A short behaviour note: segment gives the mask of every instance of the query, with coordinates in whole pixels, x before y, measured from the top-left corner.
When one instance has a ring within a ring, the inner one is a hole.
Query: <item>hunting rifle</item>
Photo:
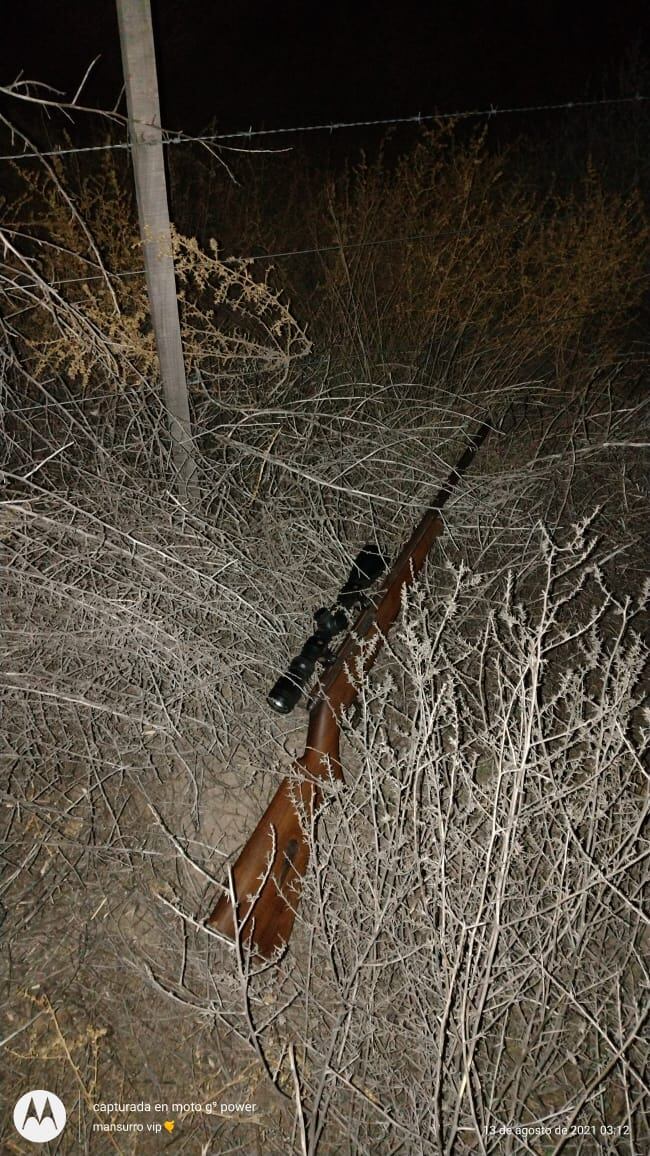
[[[368,544],[359,555],[333,609],[315,612],[316,630],[267,697],[274,710],[284,714],[293,709],[320,661],[327,668],[308,700],[309,720],[305,752],[294,764],[295,777],[285,777],[232,869],[231,888],[220,898],[207,923],[227,940],[248,946],[255,955],[267,960],[288,943],[309,858],[309,847],[305,826],[309,826],[322,797],[319,782],[344,779],[339,758],[340,718],[355,699],[359,690],[352,677],[370,670],[382,642],[400,610],[403,590],[411,585],[423,565],[433,542],[443,532],[442,508],[488,434],[490,426],[484,423],[474,436],[433,503],[429,506],[372,601],[365,593],[386,567],[378,547]],[[330,648],[331,639],[348,627],[350,612],[361,606],[361,612],[335,655]]]

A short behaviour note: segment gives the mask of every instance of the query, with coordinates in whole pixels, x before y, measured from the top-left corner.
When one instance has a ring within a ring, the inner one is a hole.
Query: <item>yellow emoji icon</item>
[[[166,1130],[170,1133],[173,1131],[175,1125],[175,1121],[171,1120],[164,1122],[164,1126]]]

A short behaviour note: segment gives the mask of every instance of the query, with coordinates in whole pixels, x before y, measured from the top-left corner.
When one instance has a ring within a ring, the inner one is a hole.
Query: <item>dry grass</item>
[[[160,1135],[92,1131],[96,1102],[169,1104],[157,1114],[103,1113],[114,1122],[177,1119],[170,1146],[187,1153],[552,1153],[640,1153],[647,1141],[647,932],[642,909],[647,808],[643,548],[648,512],[641,454],[647,443],[647,404],[638,390],[643,354],[622,342],[623,320],[643,296],[638,257],[647,234],[635,196],[605,195],[592,170],[570,198],[530,194],[504,158],[433,135],[389,174],[371,165],[305,205],[304,228],[341,247],[323,257],[317,290],[287,304],[280,276],[178,240],[202,507],[188,512],[171,495],[169,454],[140,282],[130,279],[103,281],[54,287],[65,276],[89,276],[88,253],[50,183],[31,189],[21,212],[42,221],[25,241],[18,208],[2,224],[9,241],[2,288],[7,491],[0,513],[4,573],[3,758],[6,1099],[31,1086],[57,1090],[73,1119],[58,1152],[158,1152]],[[504,419],[448,513],[448,529],[344,732],[345,786],[327,794],[295,939],[278,968],[260,971],[231,955],[203,926],[227,865],[304,736],[305,716],[280,720],[265,708],[264,693],[303,638],[312,608],[331,599],[360,544],[376,535],[393,554],[458,453],[462,431],[487,410]],[[124,272],[134,258],[128,200],[111,169],[87,179],[81,203],[107,269]],[[367,241],[407,231],[431,236],[386,250]],[[250,1117],[223,1118],[222,1102],[256,1103]],[[6,1120],[2,1139],[7,1152],[27,1150]]]

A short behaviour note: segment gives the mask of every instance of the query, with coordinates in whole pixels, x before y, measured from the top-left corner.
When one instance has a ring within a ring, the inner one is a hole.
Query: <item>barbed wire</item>
[[[638,93],[633,96],[591,99],[533,105],[511,106],[500,108],[493,104],[486,108],[424,114],[419,113],[408,116],[322,123],[284,127],[252,129],[202,135],[193,135],[162,130],[162,141],[163,145],[190,144],[218,144],[222,142],[314,133],[366,128],[391,127],[426,124],[432,122],[489,118],[506,115],[521,115],[550,112],[601,108],[623,104],[648,102],[650,96]],[[13,162],[50,157],[60,157],[85,153],[130,150],[131,142],[125,141],[94,145],[0,155],[0,160]]]
[[[643,102],[650,98],[640,93],[630,97],[602,98],[592,100],[572,101],[561,103],[549,103],[538,105],[512,106],[501,108],[494,105],[484,109],[462,110],[450,112],[424,114],[418,113],[403,117],[399,117],[298,126],[283,128],[250,130],[224,134],[215,134],[211,137],[184,138],[208,143],[231,139],[242,139],[262,136],[295,134],[369,127],[384,127],[413,124],[421,124],[444,120],[459,120],[504,115],[566,110],[634,102]],[[173,139],[168,143],[176,143]]]
[[[483,232],[483,226],[465,226],[464,228],[433,231],[354,241],[347,240],[325,245],[264,253],[240,255],[230,255],[233,259],[248,262],[266,261],[294,257],[362,249],[394,244],[408,244],[416,241],[450,239],[462,235],[466,236]],[[104,274],[91,274],[75,277],[48,281],[49,286],[59,286],[76,283],[83,283],[99,280],[105,281]],[[115,279],[131,277],[145,274],[145,267],[119,272],[109,271],[108,276]],[[518,227],[522,227],[528,222],[517,220],[510,226],[514,232]],[[500,222],[500,230],[505,227]]]
[[[379,238],[361,241],[347,241],[334,244],[260,254],[246,255],[235,259],[247,262],[253,262],[332,252],[339,252],[351,249],[360,249],[392,244],[406,244],[421,240],[439,240],[481,232],[481,227],[466,227],[461,229],[439,231]],[[90,274],[77,277],[47,281],[50,286],[58,286],[76,283],[84,283],[97,280],[105,281],[103,274]],[[142,268],[119,272],[109,272],[109,278],[124,278],[145,274],[146,270]]]

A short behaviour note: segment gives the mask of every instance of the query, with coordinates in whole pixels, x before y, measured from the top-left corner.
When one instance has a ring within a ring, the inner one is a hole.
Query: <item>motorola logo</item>
[[[57,1095],[49,1091],[40,1089],[27,1092],[20,1097],[15,1106],[13,1116],[15,1128],[22,1137],[34,1143],[46,1143],[56,1137],[62,1132],[66,1122],[66,1109]]]

